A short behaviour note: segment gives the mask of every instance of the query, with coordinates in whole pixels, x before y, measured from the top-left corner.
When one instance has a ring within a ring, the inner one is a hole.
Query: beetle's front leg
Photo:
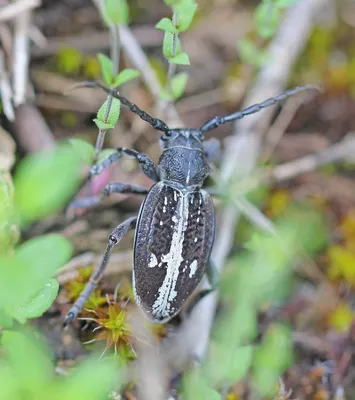
[[[118,244],[123,237],[132,229],[136,228],[137,218],[136,216],[128,219],[122,223],[113,231],[109,237],[109,241],[104,255],[101,263],[97,269],[92,274],[88,283],[76,301],[67,314],[64,321],[64,326],[66,326],[71,320],[75,319],[78,314],[89,297],[93,291],[96,287],[98,283],[101,278],[109,259],[110,253],[113,247]]]
[[[103,170],[108,168],[111,164],[115,162],[124,155],[126,155],[137,159],[139,166],[141,170],[146,176],[155,181],[159,181],[159,178],[156,167],[154,163],[146,154],[138,152],[134,150],[125,148],[117,148],[115,153],[111,154],[106,158],[92,167],[90,171],[88,179],[90,179],[95,175],[100,174]]]
[[[98,204],[102,201],[107,197],[113,193],[124,193],[146,195],[149,191],[149,190],[141,186],[124,183],[111,183],[106,186],[101,195],[97,196],[89,196],[81,198],[70,203],[70,207],[77,208],[88,208]]]

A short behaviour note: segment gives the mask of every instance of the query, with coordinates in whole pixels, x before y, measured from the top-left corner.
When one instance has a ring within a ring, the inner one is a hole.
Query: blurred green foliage
[[[246,245],[246,251],[240,253],[230,260],[220,284],[223,306],[221,315],[217,318],[207,360],[192,376],[196,383],[190,384],[191,376],[187,375],[184,390],[188,391],[187,398],[202,399],[201,391],[217,390],[240,381],[250,372],[254,388],[262,396],[276,396],[279,378],[292,361],[292,341],[290,331],[282,321],[272,322],[260,342],[255,341],[259,332],[258,323],[258,312],[263,307],[276,305],[283,301],[290,295],[292,288],[292,264],[297,256],[318,251],[324,247],[327,229],[321,214],[317,211],[297,208],[288,212],[285,216],[277,222],[277,236],[271,236],[254,232],[251,239]]]
[[[39,337],[30,332],[4,331],[1,337],[1,342],[4,352],[3,356],[0,360],[0,398],[5,400],[48,400],[99,400],[107,397],[111,387],[119,388],[123,377],[123,370],[119,369],[114,362],[107,359],[99,362],[94,358],[86,360],[71,376],[62,377],[56,376],[50,352]]]

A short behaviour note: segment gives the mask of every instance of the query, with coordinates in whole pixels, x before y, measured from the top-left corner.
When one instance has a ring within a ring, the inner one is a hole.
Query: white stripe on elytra
[[[179,217],[173,216],[172,221],[174,222],[173,229],[173,234],[169,251],[166,255],[162,255],[161,262],[167,264],[165,277],[163,282],[158,291],[158,296],[152,307],[153,314],[158,318],[161,317],[167,317],[170,315],[171,307],[171,303],[177,295],[176,286],[179,274],[179,269],[183,259],[182,255],[184,238],[189,216],[189,212],[188,197],[181,194],[176,209],[176,215]],[[177,193],[174,189],[174,198],[176,197]]]

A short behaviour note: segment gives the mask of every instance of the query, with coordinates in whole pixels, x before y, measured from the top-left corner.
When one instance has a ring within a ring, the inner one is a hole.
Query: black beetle
[[[273,105],[301,91],[316,88],[311,85],[298,86],[260,104],[253,105],[241,111],[222,117],[215,117],[206,123],[199,129],[170,129],[162,120],[152,117],[122,96],[96,82],[87,82],[85,86],[100,87],[119,100],[133,112],[156,129],[163,132],[160,141],[162,152],[157,167],[148,156],[131,149],[121,148],[91,169],[89,179],[100,173],[124,154],[136,158],[143,173],[156,182],[149,190],[135,185],[118,183],[108,184],[100,197],[90,197],[74,201],[72,205],[79,208],[92,206],[112,193],[146,194],[138,216],[127,219],[112,232],[101,265],[92,275],[89,282],[65,318],[65,324],[74,319],[97,284],[107,263],[111,249],[132,229],[136,228],[134,246],[133,287],[136,301],[148,319],[155,323],[165,323],[177,314],[200,282],[205,271],[212,282],[215,275],[209,261],[213,243],[215,230],[214,207],[210,194],[201,188],[211,169],[209,164],[219,150],[218,142],[214,138],[204,142],[204,134],[222,124],[239,119]]]

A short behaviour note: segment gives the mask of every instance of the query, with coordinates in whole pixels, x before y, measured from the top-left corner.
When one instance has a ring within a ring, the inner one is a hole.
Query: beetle
[[[136,159],[142,172],[156,182],[150,189],[130,184],[120,183],[108,184],[100,197],[94,196],[76,200],[72,203],[72,207],[83,208],[97,204],[112,193],[126,193],[146,195],[137,217],[131,217],[116,227],[109,237],[108,244],[99,268],[93,272],[89,282],[65,318],[65,325],[75,318],[96,286],[106,266],[112,249],[130,230],[135,229],[133,271],[132,280],[135,300],[145,316],[153,323],[165,323],[179,313],[186,301],[197,287],[206,271],[211,285],[211,291],[216,285],[216,274],[209,260],[214,240],[215,222],[213,201],[208,191],[202,189],[203,183],[211,171],[210,164],[219,149],[216,139],[205,140],[205,133],[225,123],[237,120],[280,102],[293,95],[302,91],[316,88],[312,85],[306,85],[293,88],[263,102],[223,117],[216,116],[197,129],[186,128],[170,129],[164,121],[154,118],[124,97],[112,90],[96,82],[87,82],[85,86],[101,88],[119,100],[130,110],[161,133],[160,142],[162,152],[157,165],[146,155],[131,149],[119,148],[104,160],[92,167],[88,179],[100,173],[124,155],[132,157]]]

